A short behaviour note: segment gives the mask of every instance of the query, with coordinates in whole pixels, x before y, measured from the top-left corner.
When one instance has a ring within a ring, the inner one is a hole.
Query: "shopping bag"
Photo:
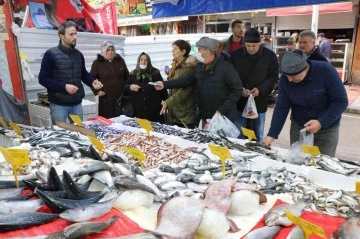
[[[300,130],[299,142],[303,145],[308,145],[313,146],[314,142],[314,134],[312,133],[307,132],[305,129],[301,129],[303,130]]]
[[[303,129],[304,130],[300,130],[300,133],[299,140],[292,144],[292,145],[289,151],[285,154],[284,159],[286,163],[288,163],[300,165],[307,164],[311,159],[311,155],[304,153],[301,146],[304,145],[308,145],[313,146],[314,140],[314,134],[308,132]]]
[[[237,138],[240,134],[240,132],[234,124],[226,117],[220,114],[215,114],[211,120],[209,124],[208,129],[210,132],[214,133],[227,137]]]
[[[117,101],[115,107],[115,115],[116,117],[122,115],[124,115],[128,117],[134,117],[135,113],[135,111],[133,101],[133,95],[128,95],[124,94],[120,96],[120,97]]]
[[[257,109],[256,106],[254,98],[250,93],[250,97],[249,95],[248,100],[243,112],[242,116],[245,118],[254,119],[258,117]]]

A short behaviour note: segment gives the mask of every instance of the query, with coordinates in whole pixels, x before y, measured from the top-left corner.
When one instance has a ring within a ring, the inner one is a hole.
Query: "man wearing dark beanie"
[[[232,52],[231,55],[231,59],[234,66],[238,73],[243,85],[243,93],[237,104],[238,116],[235,123],[241,132],[241,127],[246,127],[248,119],[243,117],[242,114],[249,97],[251,93],[254,98],[258,113],[258,118],[254,119],[252,123],[252,127],[255,132],[258,142],[261,142],[263,138],[265,119],[269,94],[274,85],[278,81],[279,65],[275,53],[271,50],[262,46],[260,34],[256,29],[251,28],[246,31],[244,38],[245,46]],[[243,137],[241,133],[240,138]]]
[[[269,146],[275,138],[276,140],[282,129],[291,108],[291,123],[290,136],[291,144],[299,140],[300,130],[304,130],[308,132],[314,133],[314,145],[319,147],[321,153],[335,158],[336,149],[339,137],[339,126],[342,114],[348,106],[348,98],[343,84],[336,70],[333,66],[326,62],[308,60],[306,54],[299,50],[286,53],[281,62],[281,68],[283,72],[279,83],[278,98],[275,107],[269,132],[267,136],[262,142]]]

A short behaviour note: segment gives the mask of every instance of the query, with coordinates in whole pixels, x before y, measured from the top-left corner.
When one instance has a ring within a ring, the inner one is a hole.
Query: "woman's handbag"
[[[135,113],[135,111],[133,101],[133,95],[130,95],[122,94],[119,98],[116,103],[116,107],[115,112],[116,117],[121,116],[119,115],[124,115],[128,117],[134,117]]]

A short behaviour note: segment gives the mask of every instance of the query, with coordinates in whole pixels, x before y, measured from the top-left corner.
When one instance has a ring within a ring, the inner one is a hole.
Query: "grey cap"
[[[216,40],[208,37],[203,37],[198,41],[197,41],[195,45],[197,46],[195,47],[199,47],[208,49],[212,50],[216,50],[217,46],[216,48]]]
[[[281,68],[284,74],[289,75],[295,75],[299,74],[304,71],[307,67],[307,57],[305,53],[304,53],[300,50],[296,50],[286,53],[283,57],[281,63]]]

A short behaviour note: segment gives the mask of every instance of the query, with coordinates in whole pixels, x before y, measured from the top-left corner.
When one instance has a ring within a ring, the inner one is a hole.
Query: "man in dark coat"
[[[315,33],[309,30],[305,30],[300,33],[299,38],[299,49],[303,51],[307,56],[309,60],[323,61],[328,62],[328,59],[322,54],[318,45],[316,45],[316,38]]]
[[[243,89],[242,96],[237,104],[238,115],[236,121],[236,125],[241,131],[241,127],[246,127],[247,123],[247,119],[242,116],[246,104],[249,96],[249,90],[254,97],[256,106],[258,113],[258,118],[254,119],[252,126],[255,132],[258,142],[261,142],[263,136],[265,120],[269,95],[270,92],[276,82],[278,81],[279,67],[276,55],[273,51],[261,45],[260,33],[256,29],[252,28],[247,30],[244,37],[245,45],[239,49],[236,50],[231,53],[231,59],[234,66],[239,75],[243,85]]]
[[[46,51],[42,60],[39,76],[39,83],[47,89],[49,102],[50,102],[50,113],[53,125],[57,119],[65,123],[70,114],[77,115],[82,119],[83,117],[82,100],[85,95],[84,89],[82,82],[91,87],[98,89],[102,88],[102,83],[97,80],[89,74],[85,67],[85,62],[83,54],[79,50],[75,49],[76,43],[76,24],[70,20],[61,24],[58,29],[58,33],[60,41],[57,47],[54,47]],[[73,121],[69,119],[71,123]]]
[[[233,122],[235,122],[236,116],[236,103],[241,96],[242,88],[241,81],[236,71],[232,65],[215,56],[216,46],[216,40],[207,37],[203,37],[195,44],[198,48],[198,53],[196,57],[199,62],[195,68],[184,77],[180,79],[164,82],[160,81],[155,83],[155,87],[157,90],[178,88],[184,88],[193,85],[196,87],[198,94],[198,105],[200,112],[200,116],[203,121],[210,119],[217,113],[224,115]]]
[[[320,50],[327,59],[330,59],[332,50],[332,47],[330,41],[326,38],[324,33],[319,33],[317,36],[317,38],[319,42]]]

